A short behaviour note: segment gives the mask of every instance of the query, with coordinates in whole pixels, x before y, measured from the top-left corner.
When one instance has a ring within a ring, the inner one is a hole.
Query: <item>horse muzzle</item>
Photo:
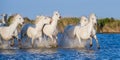
[[[52,22],[52,18],[50,21],[50,25]]]
[[[23,22],[21,23],[19,24],[22,25],[25,23]]]
[[[63,18],[61,16],[58,18]]]
[[[25,22],[22,22],[23,25]]]
[[[97,23],[95,23],[95,26],[97,26]]]

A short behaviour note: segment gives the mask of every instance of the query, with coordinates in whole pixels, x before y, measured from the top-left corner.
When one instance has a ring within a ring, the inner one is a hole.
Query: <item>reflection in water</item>
[[[27,49],[27,52],[32,53],[36,53],[47,54],[51,54],[56,53],[57,49],[54,48],[50,49],[44,48],[42,49]]]
[[[72,59],[77,59],[81,58],[84,59],[81,57],[89,57],[87,58],[91,57],[89,58],[93,57],[94,53],[94,50],[83,50],[79,49],[81,50],[77,49],[79,50],[74,49],[70,49],[60,48],[54,48],[52,49],[28,49],[14,50],[1,50],[2,54],[1,52],[0,57],[3,59],[20,59],[18,58],[25,59],[30,59],[28,60],[37,59],[46,59],[44,60],[53,59],[51,60],[56,59],[61,59],[59,60],[63,59],[67,60]]]
[[[17,50],[15,50],[3,49],[4,50],[0,50],[0,53],[3,54],[15,54]]]

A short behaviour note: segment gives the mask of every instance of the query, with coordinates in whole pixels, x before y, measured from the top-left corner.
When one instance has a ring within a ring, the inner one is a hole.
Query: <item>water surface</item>
[[[10,50],[6,49],[0,50],[0,60],[9,60],[7,59],[12,60],[34,60],[32,59],[37,60],[81,60],[79,59],[86,60],[104,60],[102,59],[109,60],[119,60],[120,58],[120,34],[97,34],[98,39],[100,44],[101,49],[97,49],[96,47],[95,40],[93,42],[94,44],[92,48],[83,49],[75,48],[53,48],[49,49],[45,48],[39,49],[41,48],[37,49],[12,49]]]

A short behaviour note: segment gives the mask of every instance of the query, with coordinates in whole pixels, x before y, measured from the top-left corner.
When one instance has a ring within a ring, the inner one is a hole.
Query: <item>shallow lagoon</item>
[[[102,59],[109,60],[119,60],[120,58],[120,34],[97,34],[98,39],[100,44],[101,49],[96,49],[96,48],[95,44],[96,46],[94,39],[93,42],[94,44],[92,48],[83,49],[73,48],[53,48],[49,49],[45,48],[41,49],[12,49],[8,50],[6,49],[0,50],[0,60],[9,60],[7,59],[12,60],[34,60],[32,59],[37,60],[81,60],[79,59],[86,60],[104,60]]]

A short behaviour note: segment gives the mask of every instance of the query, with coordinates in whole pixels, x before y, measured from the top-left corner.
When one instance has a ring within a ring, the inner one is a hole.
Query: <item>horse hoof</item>
[[[57,43],[56,45],[55,43],[54,47],[58,47]]]
[[[92,47],[92,44],[90,44],[90,47]]]
[[[11,47],[15,46],[13,45],[15,44],[10,44]]]
[[[32,45],[32,48],[34,48],[34,45]]]
[[[22,45],[19,45],[20,50],[22,47]]]
[[[19,48],[22,49],[21,45]]]

